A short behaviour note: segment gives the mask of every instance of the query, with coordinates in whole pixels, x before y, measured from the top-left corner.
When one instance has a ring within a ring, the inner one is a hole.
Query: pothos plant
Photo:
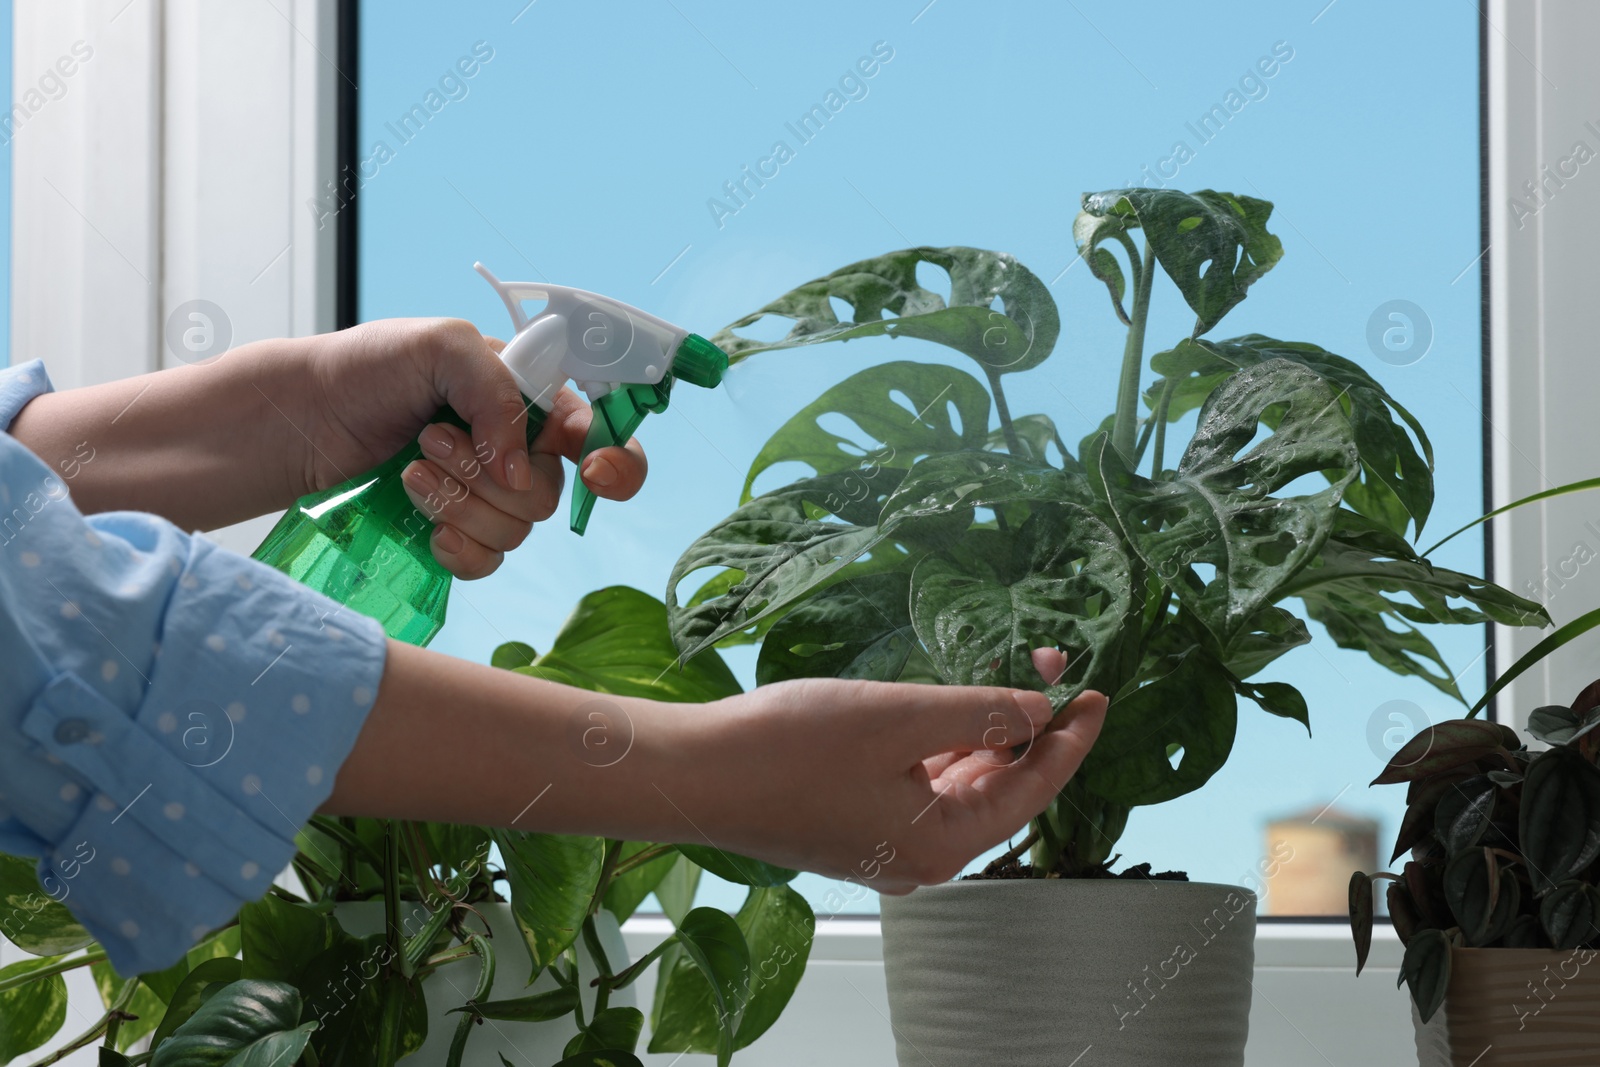
[[[1550,748],[1532,752],[1509,726],[1476,719],[1451,720],[1425,729],[1403,746],[1373,784],[1408,783],[1407,808],[1390,861],[1411,853],[1400,874],[1355,872],[1350,882],[1350,912],[1359,974],[1370,949],[1374,912],[1373,885],[1387,879],[1386,902],[1396,933],[1406,948],[1398,980],[1408,984],[1420,1018],[1426,1023],[1443,1003],[1450,981],[1453,948],[1529,948],[1574,951],[1577,964],[1591,961],[1600,947],[1600,738],[1600,681],[1585,688],[1570,706],[1540,707],[1529,715],[1527,732]]]
[[[1054,351],[1062,323],[1047,286],[1011,255],[971,248],[913,248],[858,262],[807,283],[733,323],[713,339],[736,362],[766,353],[877,336],[931,340],[972,359],[982,379],[946,364],[903,361],[870,366],[829,389],[780,428],[754,458],[738,509],[690,545],[672,572],[666,597],[674,640],[689,660],[718,645],[758,641],[757,682],[821,676],[1044,688],[1058,708],[1091,687],[1113,698],[1092,754],[1005,861],[1029,847],[1035,876],[1103,876],[1132,807],[1171,800],[1203,785],[1230,755],[1240,698],[1311,728],[1307,700],[1292,685],[1267,679],[1279,657],[1310,640],[1306,619],[1318,621],[1336,643],[1460,699],[1452,674],[1421,624],[1548,623],[1542,607],[1479,578],[1433,565],[1412,547],[1434,503],[1433,450],[1420,423],[1358,364],[1314,345],[1250,333],[1220,341],[1208,335],[1283,255],[1266,200],[1212,191],[1125,189],[1085,195],[1073,228],[1077,249],[1127,330],[1111,414],[1074,448],[1062,439],[1049,409],[1014,414],[1006,376],[1039,367]],[[1196,315],[1192,332],[1146,360],[1146,332],[1158,269]],[[1047,686],[1034,671],[1030,649],[1049,646],[1069,653],[1068,673]],[[756,480],[772,466],[792,461],[810,466],[812,475],[752,497]],[[793,322],[782,340],[756,340],[742,332],[768,315]],[[917,281],[923,263],[948,274],[948,298]],[[1168,429],[1193,412],[1197,423],[1180,451]],[[685,596],[680,584],[710,567],[716,573]]]
[[[256,1067],[390,1065],[419,1048],[428,1035],[427,998],[448,994],[460,1004],[446,1063],[458,1067],[468,1039],[496,1043],[505,1025],[574,1017],[579,1032],[566,1048],[561,1067],[634,1066],[644,1014],[611,999],[659,959],[650,1051],[716,1053],[720,1065],[771,1027],[795,989],[808,955],[815,918],[803,898],[786,884],[796,872],[695,845],[670,845],[448,825],[318,817],[301,832],[293,863],[303,894],[276,887],[164,972],[132,976],[114,974],[102,950],[65,907],[77,868],[65,866],[41,885],[29,860],[0,855],[0,934],[34,957],[0,969],[0,1065],[41,1046],[64,1026],[68,1008],[64,972],[89,966],[107,1009],[91,1027],[34,1067],[99,1042],[101,1067]],[[494,651],[494,665],[603,693],[697,704],[737,693],[740,687],[718,654],[705,654],[679,669],[662,602],[636,590],[616,586],[585,596],[543,656],[515,641]],[[653,892],[676,930],[638,961],[608,960],[595,924],[602,909],[625,921]],[[738,914],[692,905],[702,869],[751,888]],[[498,960],[505,967],[508,952],[527,957],[531,984],[546,975],[545,989],[508,1000],[489,999]],[[382,902],[383,931],[361,938],[345,930],[339,906],[361,901]],[[495,943],[481,914],[488,905],[508,898],[522,944]],[[479,974],[471,994],[426,978],[441,966],[473,958]],[[577,948],[581,941],[598,972],[588,1013],[581,1002]]]

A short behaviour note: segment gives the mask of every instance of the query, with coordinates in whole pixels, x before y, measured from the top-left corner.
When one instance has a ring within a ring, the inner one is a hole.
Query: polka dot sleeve
[[[0,851],[39,858],[40,878],[105,947],[113,966],[124,975],[165,968],[210,930],[229,921],[244,902],[259,898],[295,854],[295,832],[326,798],[375,698],[387,647],[381,627],[270,569],[142,513],[81,516],[71,502],[68,484],[8,435],[0,434],[0,663]],[[27,366],[0,373],[0,427],[21,408],[7,382]]]

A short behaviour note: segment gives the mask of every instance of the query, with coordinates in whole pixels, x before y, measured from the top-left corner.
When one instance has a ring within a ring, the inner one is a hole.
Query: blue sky
[[[1234,2],[1198,10],[1175,0],[1107,6],[959,1],[807,4],[803,16],[768,5],[652,0],[613,6],[499,0],[469,5],[363,4],[361,76],[362,145],[392,150],[361,193],[361,317],[450,314],[504,334],[505,310],[470,267],[479,258],[503,278],[545,280],[603,292],[707,334],[806,280],[863,257],[913,245],[963,244],[1010,251],[1051,286],[1065,325],[1052,358],[1006,383],[1014,412],[1049,412],[1073,442],[1110,410],[1122,337],[1102,288],[1074,258],[1070,229],[1080,193],[1171,176],[1173,188],[1218,188],[1272,200],[1286,256],[1212,335],[1254,332],[1317,343],[1360,362],[1425,423],[1437,452],[1438,503],[1427,532],[1441,534],[1482,512],[1476,9],[1462,3]],[[546,647],[572,604],[590,589],[623,582],[657,595],[682,548],[735,506],[745,469],[767,437],[808,400],[870,361],[918,358],[972,367],[929,343],[882,340],[756,357],[714,395],[686,388],[640,432],[652,462],[649,486],[630,504],[600,503],[583,539],[552,522],[488,580],[456,587],[438,650],[482,661],[506,638]],[[1320,637],[1269,676],[1297,684],[1310,700],[1315,735],[1244,705],[1231,762],[1200,793],[1133,814],[1121,851],[1208,880],[1243,881],[1262,854],[1265,819],[1329,804],[1384,819],[1380,840],[1392,839],[1402,796],[1365,787],[1382,762],[1369,743],[1369,725],[1411,705],[1436,721],[1460,710],[1426,684],[1398,678]],[[1407,367],[1380,361],[1367,345],[1368,318],[1392,299],[1419,305],[1433,329],[1428,355]],[[1482,629],[1434,635],[1471,697],[1483,690]],[[1156,351],[1183,337],[1193,319],[1164,280],[1154,296],[1148,345]],[[740,205],[723,188],[762,163],[780,139],[792,155]],[[433,89],[449,102],[404,143],[389,126]],[[805,144],[789,127],[834,89],[846,104]],[[1437,561],[1481,574],[1482,540],[1463,536]],[[1194,127],[1217,104],[1235,111],[1203,141]],[[480,41],[473,77],[443,82]],[[841,81],[878,48],[873,77]],[[748,681],[754,658],[736,653],[729,660]],[[802,880],[820,905],[823,882]]]

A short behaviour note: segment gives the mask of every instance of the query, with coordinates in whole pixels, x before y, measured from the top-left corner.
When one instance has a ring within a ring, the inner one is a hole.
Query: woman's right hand
[[[699,813],[675,840],[712,845],[786,866],[853,880],[895,895],[950,879],[975,857],[1014,835],[1050,802],[1083,761],[1100,732],[1108,701],[1098,692],[1085,693],[1052,719],[1050,702],[1042,693],[993,687],[953,687],[808,678],[764,687],[709,707],[702,723],[711,728],[694,748],[700,788],[678,781],[682,795],[669,798],[682,814]],[[1033,661],[1049,681],[1061,676],[1066,659],[1055,650],[1036,650]]]

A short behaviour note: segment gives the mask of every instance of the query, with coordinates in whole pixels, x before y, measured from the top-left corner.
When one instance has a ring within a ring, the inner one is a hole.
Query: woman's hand
[[[469,322],[448,319],[380,320],[314,339],[307,359],[307,447],[303,453],[305,492],[328,487],[385,460],[417,436],[425,457],[407,467],[402,478],[411,501],[435,522],[431,545],[435,558],[459,578],[479,578],[495,571],[508,551],[520,545],[535,523],[549,518],[557,506],[564,480],[562,457],[576,462],[589,427],[590,409],[583,399],[563,388],[531,454],[525,444],[525,403],[512,376],[496,356],[504,343],[481,335]],[[646,458],[636,440],[625,446],[600,449],[589,457],[580,476],[597,495],[618,501],[633,497],[646,477]],[[471,435],[447,423],[426,424],[442,404],[448,404],[472,426]]]
[[[987,687],[954,687],[810,679],[762,687],[726,702],[734,716],[708,744],[717,773],[704,773],[705,791],[672,800],[707,830],[699,841],[694,828],[672,840],[708,844],[782,865],[854,880],[884,893],[897,894],[950,879],[976,856],[1011,837],[1045,807],[1077,769],[1098,737],[1108,702],[1100,693],[1085,693],[1052,719],[1050,702],[1042,693]],[[1035,650],[1034,665],[1052,682],[1065,670],[1065,656],[1054,650]]]
[[[325,813],[477,824],[639,841],[699,844],[857,882],[894,894],[948,879],[980,853],[1004,841],[1045,808],[1079,766],[1098,735],[1108,702],[1098,693],[1085,693],[1055,717],[1042,693],[991,687],[956,687],[819,679],[782,683],[706,705],[671,704],[599,694],[462,661],[393,641],[376,703],[337,779]],[[1039,650],[1033,660],[1048,681],[1060,677],[1066,659],[1055,650]]]

